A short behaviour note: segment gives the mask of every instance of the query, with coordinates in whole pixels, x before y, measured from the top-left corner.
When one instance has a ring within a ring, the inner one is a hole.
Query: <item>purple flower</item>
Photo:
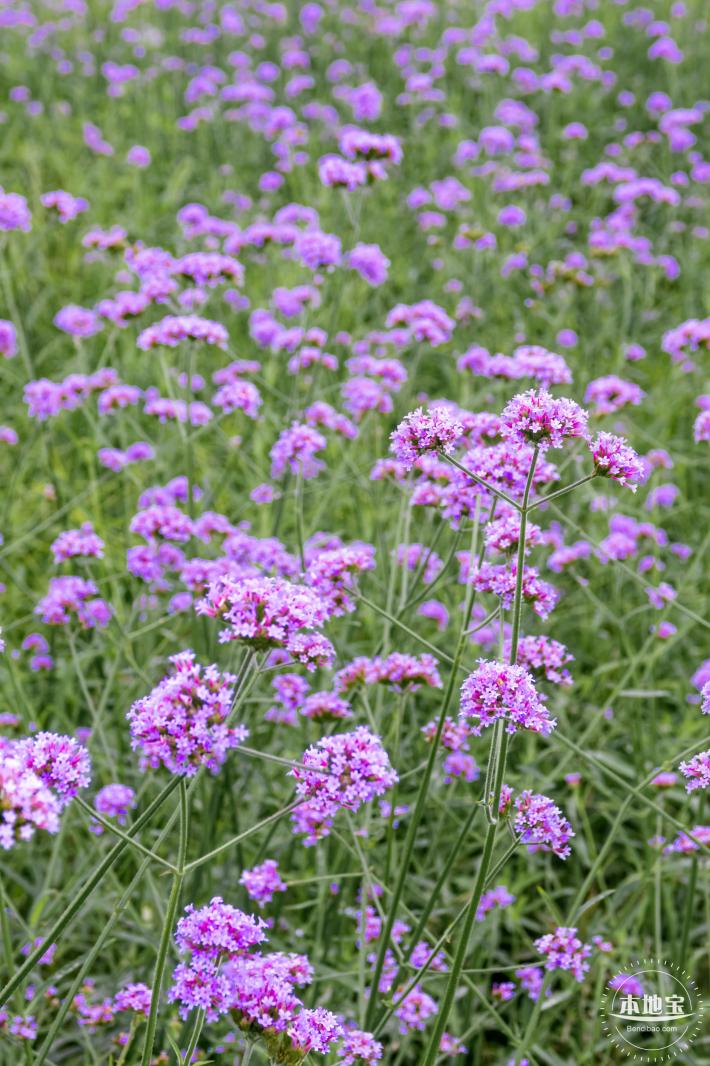
[[[597,437],[590,445],[593,457],[595,473],[599,476],[611,478],[635,492],[639,483],[646,479],[644,466],[638,455],[626,442],[624,438],[605,432],[600,432]]]
[[[374,287],[382,285],[387,279],[390,261],[384,254],[378,245],[358,243],[347,255],[347,265],[354,270],[369,284]]]
[[[173,669],[148,695],[134,703],[126,715],[130,725],[132,749],[142,751],[142,764],[156,768],[162,764],[173,773],[191,776],[203,765],[215,774],[226,758],[228,752],[246,739],[248,732],[244,726],[231,726],[227,724],[234,694],[235,677],[230,674],[220,674],[216,666],[203,667],[195,661],[194,652],[185,651],[170,658]]]
[[[46,732],[40,732],[30,739],[18,741],[18,750],[26,768],[38,777],[53,793],[57,798],[60,811],[77,795],[79,790],[87,787],[90,781],[91,765],[88,751],[73,738]]]
[[[59,563],[75,557],[94,558],[103,558],[104,552],[104,543],[95,532],[91,523],[86,521],[79,529],[66,531],[60,534],[52,544],[50,549],[54,557],[54,562]]]
[[[515,802],[516,812],[514,820],[514,827],[522,842],[528,845],[531,851],[539,850],[552,852],[560,858],[565,859],[572,853],[567,842],[575,835],[570,824],[550,798],[534,793],[530,790],[524,790]]]
[[[113,783],[103,787],[96,795],[95,802],[95,808],[99,814],[109,818],[115,818],[119,825],[124,825],[127,819],[128,811],[136,806],[136,795],[134,790],[129,786],[119,783]],[[105,830],[100,823],[95,822],[90,825],[91,831],[100,836]]]
[[[30,840],[38,828],[52,833],[58,832],[61,807],[59,799],[43,780],[28,768],[26,761],[17,745],[4,742],[0,744],[0,847],[7,851],[16,843]]]
[[[13,323],[7,320],[0,319],[0,355],[6,359],[10,359],[15,357],[17,353],[17,342],[16,331]]]
[[[615,413],[627,405],[639,405],[646,394],[638,386],[615,375],[610,375],[593,380],[589,385],[585,393],[585,402],[593,404],[593,414],[598,415],[603,415]]]
[[[571,686],[573,682],[570,674],[565,665],[573,660],[573,657],[562,643],[543,635],[538,636],[530,635],[519,639],[516,663],[523,666],[535,677],[563,686]]]
[[[577,928],[559,927],[553,933],[544,935],[535,941],[535,946],[540,953],[546,956],[545,965],[546,970],[562,969],[571,972],[577,981],[582,982],[585,974],[589,969],[589,964],[587,960],[592,950],[591,946],[582,942],[577,936]]]
[[[305,767],[295,767],[288,773],[297,781],[296,792],[305,801],[295,813],[306,811],[323,823],[322,837],[330,830],[326,824],[341,808],[354,812],[363,804],[383,794],[397,782],[398,777],[380,740],[362,725],[352,732],[322,738],[317,744],[307,749],[302,758]],[[303,822],[293,818],[298,831],[302,831]]]
[[[481,660],[478,669],[465,680],[461,689],[460,718],[470,724],[472,734],[477,735],[499,718],[507,722],[507,732],[514,733],[519,729],[526,729],[539,733],[548,734],[556,725],[555,719],[550,718],[544,705],[544,697],[538,694],[531,674],[521,666],[512,666],[496,661]]]
[[[587,413],[573,401],[566,398],[554,398],[545,390],[531,390],[512,398],[502,412],[502,433],[505,438],[519,443],[536,445],[542,450],[562,447],[568,439],[587,438]]]
[[[275,478],[281,477],[287,469],[299,474],[305,479],[310,479],[316,476],[325,465],[319,460],[315,458],[315,454],[327,446],[326,438],[317,430],[311,426],[293,421],[290,428],[283,430],[270,452],[271,462],[271,476]]]
[[[312,1051],[325,1055],[329,1050],[331,1045],[342,1036],[343,1030],[336,1016],[325,1008],[317,1008],[311,1009],[303,1008],[286,1030],[295,1048],[304,1053]]]
[[[426,411],[420,408],[408,414],[391,435],[391,450],[396,458],[410,470],[419,457],[429,452],[442,451],[447,454],[453,451],[454,445],[463,433],[463,427],[450,413],[447,409],[434,407]]]
[[[687,779],[686,790],[691,792],[697,789],[705,789],[710,787],[710,749],[696,755],[688,761],[681,762],[679,768],[680,772]]]
[[[492,889],[485,891],[482,895],[476,913],[476,921],[482,922],[490,911],[497,907],[502,909],[511,905],[515,902],[516,897],[510,893],[504,885],[500,885]]]
[[[219,323],[193,315],[189,316],[168,316],[144,330],[138,337],[137,344],[139,348],[146,351],[158,347],[176,347],[185,340],[196,341],[222,348],[227,348],[228,336],[226,329]]]
[[[98,316],[92,310],[75,305],[68,305],[60,310],[54,318],[54,324],[63,331],[77,337],[89,337],[102,330],[102,324]]]
[[[255,918],[224,902],[222,897],[214,896],[208,904],[198,909],[191,904],[186,907],[184,916],[178,921],[175,933],[175,941],[180,951],[192,953],[193,959],[212,960],[223,958],[239,958],[267,939],[265,932],[266,924],[261,918]]]
[[[50,625],[64,625],[70,623],[74,614],[82,628],[87,629],[106,626],[109,622],[112,614],[111,607],[97,595],[98,589],[95,582],[72,576],[50,578],[48,594],[38,602],[34,612],[42,617],[43,622]]]
[[[0,231],[8,232],[16,230],[27,232],[31,230],[32,217],[27,205],[25,197],[19,194],[5,192],[0,186]]]
[[[244,885],[250,898],[262,905],[271,901],[275,893],[286,891],[287,887],[280,876],[276,860],[267,859],[259,865],[254,867],[250,870],[244,870],[240,878],[240,884]]]

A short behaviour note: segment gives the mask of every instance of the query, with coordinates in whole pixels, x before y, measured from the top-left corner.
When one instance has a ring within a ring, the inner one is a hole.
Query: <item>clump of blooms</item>
[[[593,414],[598,415],[612,414],[628,405],[638,405],[642,400],[645,394],[638,386],[615,375],[609,375],[590,382],[585,393],[585,402],[593,404]]]
[[[461,688],[460,718],[468,723],[473,734],[478,735],[497,719],[505,719],[507,732],[514,733],[520,728],[547,735],[557,724],[548,714],[543,697],[537,691],[531,674],[521,666],[512,666],[496,661],[481,660],[478,669],[465,680]]]
[[[226,329],[220,323],[192,315],[167,316],[141,332],[137,341],[137,346],[144,351],[159,347],[176,347],[184,341],[194,341],[215,346],[222,349],[227,347],[228,337]]]
[[[427,453],[439,451],[450,454],[463,432],[463,427],[445,407],[435,407],[425,411],[422,407],[408,414],[391,435],[391,450],[396,458],[408,469],[412,468],[418,458]]]
[[[59,329],[76,337],[82,338],[92,336],[102,329],[102,324],[98,315],[92,310],[74,304],[63,307],[54,318],[54,323]]]
[[[20,752],[14,745],[4,744],[0,749],[0,847],[7,851],[16,843],[30,840],[38,828],[55,834],[59,828],[59,815],[61,808],[58,799],[38,775],[29,770]]]
[[[79,790],[87,787],[90,780],[91,764],[88,752],[75,738],[47,732],[40,732],[30,739],[19,741],[19,748],[26,767],[44,782],[58,798],[61,810],[77,795]]]
[[[517,553],[520,537],[520,518],[517,513],[510,511],[496,518],[486,526],[485,535],[486,546],[492,551],[505,555],[509,555]],[[529,553],[531,547],[541,542],[542,531],[535,523],[527,522],[525,536],[525,554]]]
[[[624,438],[602,431],[590,445],[593,457],[595,473],[599,476],[611,478],[635,492],[639,484],[645,479],[646,473],[644,466],[638,455],[626,442]]]
[[[75,197],[63,190],[54,190],[41,195],[40,201],[43,206],[50,210],[55,210],[60,222],[65,224],[87,210],[89,206],[88,201],[82,197]]]
[[[355,611],[355,603],[351,594],[357,588],[356,581],[358,574],[375,569],[375,548],[368,544],[355,544],[318,553],[308,565],[306,575],[307,582],[320,596],[327,605],[332,616],[339,616]]]
[[[229,726],[228,719],[234,695],[235,676],[227,673],[221,674],[215,665],[202,668],[191,651],[184,651],[170,658],[172,670],[149,694],[133,704],[127,714],[130,727],[132,748],[141,752],[141,765],[156,768],[162,764],[174,774],[194,775],[202,765],[215,773],[225,760],[228,752],[246,739],[248,732],[244,726]]]
[[[293,818],[297,831],[303,831],[303,816],[313,815],[323,826],[322,836],[327,835],[329,828],[327,824],[340,809],[356,812],[361,805],[383,794],[397,782],[398,777],[380,740],[362,725],[352,732],[323,738],[305,752],[302,759],[303,766],[294,767],[289,773],[296,781],[296,792],[305,801],[293,814],[302,816]]]
[[[686,790],[689,792],[699,789],[705,789],[710,787],[710,749],[696,755],[689,760],[680,763],[679,769],[681,773],[686,779]]]
[[[545,956],[545,969],[549,971],[559,969],[571,972],[578,982],[583,981],[585,974],[589,969],[588,959],[592,950],[591,946],[582,942],[577,936],[577,929],[573,927],[558,927],[553,933],[544,935],[535,941],[535,946],[540,953]]]
[[[579,438],[586,439],[588,415],[578,404],[567,398],[556,398],[542,388],[519,394],[512,398],[502,412],[502,433],[505,438],[523,444],[531,444],[543,450],[562,447],[568,440]]]
[[[10,742],[0,737],[0,847],[7,851],[16,843],[30,840],[38,828],[54,834],[59,830],[59,815],[80,790],[89,785],[91,766],[88,751],[72,737],[44,732],[28,738]]]
[[[509,610],[513,605],[516,588],[517,560],[510,565],[484,563],[473,575],[471,582],[477,590],[490,593],[498,597],[504,610]],[[558,594],[554,586],[540,578],[536,568],[524,566],[523,572],[522,591],[523,599],[543,620],[549,615],[557,602]],[[468,581],[469,553],[463,553],[458,556],[462,568],[461,581]]]
[[[96,795],[94,803],[97,812],[107,818],[115,818],[119,825],[124,825],[127,819],[129,810],[136,806],[136,795],[134,790],[129,786],[119,783],[112,783],[102,788]],[[98,835],[104,833],[104,827],[98,822],[93,822],[90,826],[91,831]]]
[[[503,909],[511,905],[515,902],[516,897],[510,893],[505,885],[500,885],[492,889],[484,892],[481,897],[476,913],[476,921],[482,922],[489,913],[496,908]]]
[[[387,683],[391,688],[406,691],[415,691],[422,685],[435,688],[443,687],[437,667],[436,659],[428,654],[417,656],[395,652],[384,659],[378,658],[372,660],[370,677],[376,683]]]
[[[221,897],[215,895],[207,906],[197,909],[191,904],[186,907],[184,916],[178,921],[175,933],[175,940],[180,952],[190,953],[192,964],[206,964],[205,971],[211,970],[217,976],[216,962],[225,958],[239,958],[266,940],[265,923],[262,919],[253,917],[224,902]]]
[[[104,554],[104,543],[94,530],[91,522],[86,522],[79,529],[63,531],[51,545],[51,550],[54,557],[54,562],[58,563],[75,557],[96,558],[102,558]]]
[[[220,642],[240,641],[257,650],[282,649],[307,666],[328,665],[334,659],[334,650],[328,640],[315,630],[319,630],[328,618],[327,606],[317,594],[307,586],[294,584],[278,578],[251,578],[238,580],[228,575],[210,582],[205,595],[197,604],[196,611],[209,617],[221,619],[226,625],[220,632]]]
[[[324,450],[328,444],[326,439],[315,427],[294,421],[290,428],[283,430],[271,450],[271,477],[276,478],[280,477],[288,470],[306,479],[314,478],[324,467],[323,462],[315,457],[317,452]]]
[[[267,859],[261,864],[243,872],[239,882],[244,886],[250,898],[255,901],[261,906],[271,901],[275,893],[286,891],[287,885],[281,878],[278,868],[278,864],[275,860]]]
[[[573,682],[571,675],[566,667],[569,662],[573,661],[573,657],[562,643],[544,635],[537,636],[529,635],[519,639],[516,661],[518,665],[524,666],[534,677],[564,686],[571,686]]]
[[[29,232],[32,227],[32,218],[25,197],[16,193],[6,192],[0,185],[0,231],[7,232],[18,230]]]
[[[74,615],[82,628],[87,629],[106,626],[111,618],[111,607],[99,596],[96,584],[92,581],[72,576],[50,578],[48,594],[38,604],[35,611],[47,625],[61,625],[70,624]]]
[[[17,337],[15,328],[12,322],[0,318],[0,354],[6,359],[10,359],[15,357],[17,353]]]
[[[529,790],[524,790],[515,802],[516,813],[514,819],[514,828],[523,843],[529,845],[529,850],[550,851],[565,860],[571,853],[568,841],[575,835],[570,824],[553,801],[544,795],[536,794]]]
[[[352,713],[349,703],[335,693],[325,691],[311,694],[304,701],[299,710],[303,717],[318,721],[335,721],[350,718]]]

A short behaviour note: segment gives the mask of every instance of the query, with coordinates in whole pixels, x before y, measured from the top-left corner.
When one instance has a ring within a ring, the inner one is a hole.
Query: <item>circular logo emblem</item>
[[[604,1032],[619,1052],[636,1062],[651,1063],[672,1062],[687,1051],[702,1028],[704,1004],[696,982],[689,974],[673,962],[657,959],[642,959],[632,962],[627,970],[619,972],[609,981],[602,997],[601,1012]]]

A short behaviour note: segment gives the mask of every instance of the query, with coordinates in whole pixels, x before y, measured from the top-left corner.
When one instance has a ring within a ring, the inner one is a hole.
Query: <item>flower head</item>
[[[481,660],[478,669],[465,680],[461,689],[461,718],[469,723],[472,734],[477,735],[499,718],[506,720],[507,732],[514,733],[519,729],[526,729],[539,733],[548,734],[555,726],[555,720],[550,718],[543,702],[544,698],[537,691],[532,677],[524,667],[507,665],[501,662]]]
[[[519,443],[536,445],[542,450],[562,447],[568,439],[586,438],[588,434],[587,425],[588,415],[578,404],[567,398],[555,398],[543,388],[537,391],[533,389],[512,398],[502,412],[502,433],[505,438]]]
[[[201,667],[191,651],[185,651],[170,658],[172,669],[149,694],[133,704],[127,715],[130,725],[132,749],[141,751],[143,764],[156,768],[162,764],[174,774],[194,775],[202,765],[216,773],[224,761],[229,750],[239,745],[248,734],[244,726],[229,726],[227,722],[233,698],[235,677],[229,673],[221,674],[215,666]]]

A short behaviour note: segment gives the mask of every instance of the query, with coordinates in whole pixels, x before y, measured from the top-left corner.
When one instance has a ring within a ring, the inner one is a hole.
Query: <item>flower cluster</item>
[[[362,725],[350,733],[324,737],[315,745],[307,749],[301,761],[304,765],[295,767],[288,772],[296,781],[296,792],[305,801],[294,811],[293,820],[298,832],[307,831],[309,839],[327,835],[334,816],[341,808],[354,813],[363,804],[383,794],[397,782],[398,777],[380,740]]]
[[[516,813],[514,819],[514,827],[522,842],[527,845],[531,851],[540,850],[552,852],[560,858],[566,859],[571,853],[568,841],[575,835],[569,823],[552,800],[545,796],[525,789],[515,802]]]
[[[227,723],[233,700],[235,677],[229,673],[221,674],[215,666],[202,667],[195,659],[193,651],[184,651],[170,658],[173,669],[149,694],[133,704],[127,714],[130,727],[132,748],[141,752],[142,765],[157,768],[162,764],[172,773],[192,776],[203,766],[216,773],[230,751],[245,740],[249,733],[244,726],[232,726]]]
[[[329,641],[321,634],[314,631],[321,628],[328,616],[327,606],[315,592],[306,586],[294,584],[278,578],[250,578],[238,580],[226,575],[210,582],[205,595],[196,606],[197,613],[222,620],[227,625],[220,633],[221,642],[239,641],[257,650],[282,649],[311,669],[318,665],[328,665],[334,659],[334,651]]]
[[[535,941],[535,946],[541,955],[545,956],[545,969],[549,971],[559,969],[571,972],[578,982],[584,981],[585,973],[590,969],[588,960],[592,950],[591,946],[581,941],[577,936],[577,929],[572,927],[558,927],[553,933],[544,935]]]
[[[544,697],[537,692],[532,676],[524,667],[507,665],[501,662],[481,660],[478,669],[466,678],[461,688],[461,717],[469,726],[473,735],[478,735],[495,721],[501,719],[505,720],[507,732],[514,733],[520,728],[547,735],[555,726],[555,720],[550,718],[544,704]]]

